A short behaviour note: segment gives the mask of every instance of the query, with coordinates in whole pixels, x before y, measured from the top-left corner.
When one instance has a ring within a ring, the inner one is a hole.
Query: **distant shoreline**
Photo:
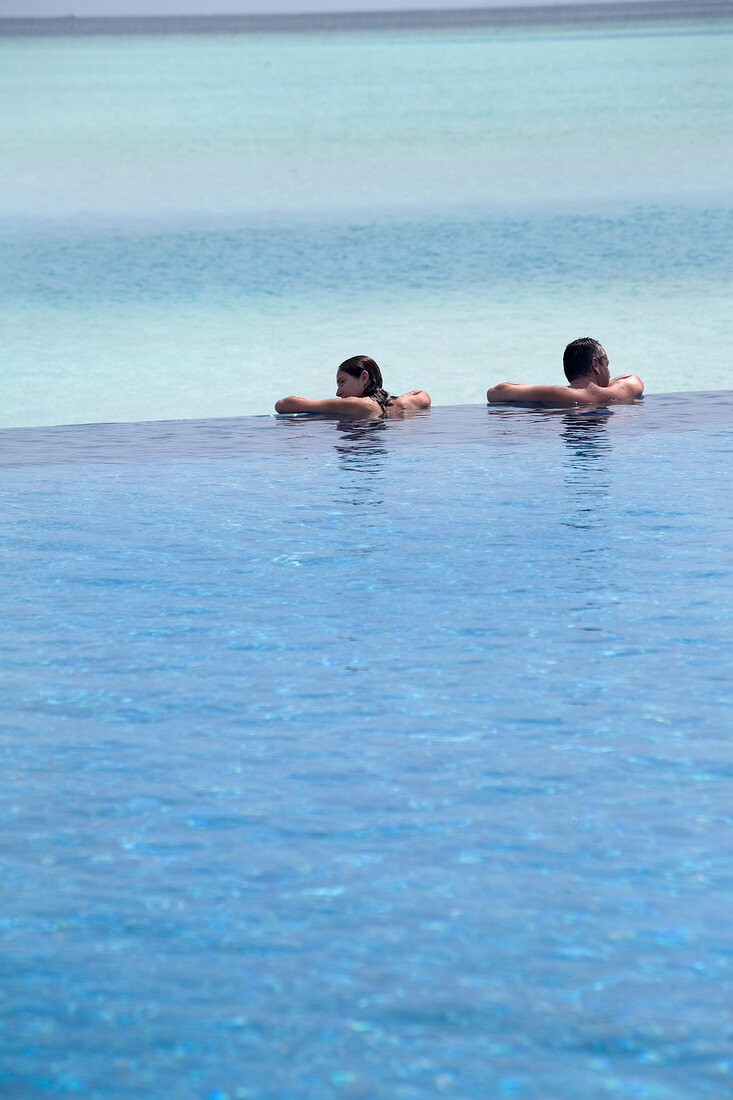
[[[610,4],[590,3],[540,6],[370,12],[224,15],[56,17],[52,18],[0,17],[0,36],[55,36],[197,34],[241,34],[283,32],[297,33],[338,31],[533,27],[550,26],[613,26],[621,24],[657,24],[667,22],[713,19],[733,20],[733,0],[622,0]]]

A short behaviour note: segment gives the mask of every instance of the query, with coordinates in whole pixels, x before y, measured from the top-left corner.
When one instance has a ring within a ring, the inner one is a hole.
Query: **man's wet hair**
[[[591,362],[594,357],[601,359],[603,355],[603,349],[599,341],[589,337],[577,339],[567,345],[563,357],[563,366],[567,381],[571,382],[578,378],[589,374],[591,369]]]

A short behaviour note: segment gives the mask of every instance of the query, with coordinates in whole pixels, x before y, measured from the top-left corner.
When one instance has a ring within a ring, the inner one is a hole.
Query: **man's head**
[[[563,358],[563,367],[567,380],[571,383],[580,377],[590,377],[596,384],[606,387],[610,379],[609,361],[605,351],[601,344],[595,339],[586,337],[577,339],[566,346]]]

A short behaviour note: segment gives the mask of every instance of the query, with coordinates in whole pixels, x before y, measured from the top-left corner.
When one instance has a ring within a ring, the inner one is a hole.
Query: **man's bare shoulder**
[[[606,388],[612,396],[612,400],[617,401],[626,401],[631,400],[642,395],[644,391],[644,385],[642,380],[636,375],[631,374],[616,377],[610,380],[609,384]]]

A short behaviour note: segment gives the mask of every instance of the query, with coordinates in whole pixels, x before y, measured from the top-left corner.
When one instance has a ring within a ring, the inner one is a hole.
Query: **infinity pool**
[[[733,392],[651,396],[634,405],[587,413],[475,406],[436,408],[403,421],[356,424],[301,416],[0,431],[3,484],[2,782],[3,1095],[13,1100],[74,1095],[90,1100],[418,1100],[720,1097],[733,1094],[731,627],[733,616]]]

